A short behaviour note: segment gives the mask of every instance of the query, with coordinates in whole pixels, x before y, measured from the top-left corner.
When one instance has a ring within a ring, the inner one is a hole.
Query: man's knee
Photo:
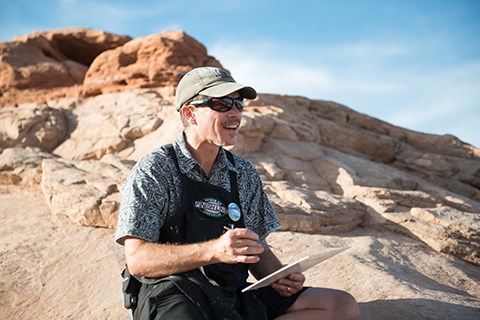
[[[358,305],[354,297],[347,292],[334,289],[314,288],[304,297],[308,299],[303,302],[309,301],[308,305],[304,305],[302,309],[324,309],[328,314],[335,315],[335,319],[360,319],[360,313]]]
[[[358,304],[354,297],[350,294],[344,291],[337,291],[333,303],[333,307],[338,315],[343,319],[360,319],[360,312]]]

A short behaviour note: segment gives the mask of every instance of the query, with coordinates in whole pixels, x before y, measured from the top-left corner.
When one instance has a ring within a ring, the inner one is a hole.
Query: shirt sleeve
[[[167,192],[166,188],[166,184],[159,180],[152,171],[155,166],[153,163],[149,163],[149,158],[140,161],[133,169],[130,175],[123,186],[121,196],[121,202],[115,238],[118,243],[123,245],[126,236],[130,236],[137,237],[152,242],[158,242],[160,232],[160,228],[165,220],[166,215],[165,208]]]
[[[245,212],[245,223],[247,228],[255,232],[261,239],[265,239],[270,233],[279,229],[281,225],[268,197],[263,188],[263,184],[257,171],[253,165],[248,162],[242,170],[241,169],[244,187],[246,192],[240,195],[244,202],[243,208]]]

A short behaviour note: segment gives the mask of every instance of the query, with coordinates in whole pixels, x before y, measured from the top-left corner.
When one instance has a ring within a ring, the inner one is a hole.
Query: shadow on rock
[[[375,320],[380,320],[387,319],[391,320],[418,319],[426,320],[430,319],[461,320],[476,320],[480,318],[480,305],[478,308],[439,301],[427,299],[398,299],[394,300],[377,300],[363,303],[359,303],[362,315],[362,319]]]

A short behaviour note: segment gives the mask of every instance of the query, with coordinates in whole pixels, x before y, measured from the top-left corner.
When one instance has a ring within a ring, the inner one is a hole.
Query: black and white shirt
[[[180,175],[176,167],[173,159],[169,156],[166,147],[162,146],[154,150],[145,156],[135,165],[122,190],[121,204],[115,238],[118,243],[123,244],[125,235],[141,238],[151,242],[158,242],[161,228],[166,220],[174,215],[181,202],[182,195]],[[238,188],[243,216],[246,228],[253,231],[262,239],[272,232],[280,228],[280,223],[263,189],[262,183],[255,167],[247,160],[234,154],[234,160],[235,166],[227,159],[225,150],[221,148],[209,178],[188,150],[182,133],[177,138],[173,144],[178,160],[181,172],[191,179],[208,183],[230,191],[230,182],[229,169],[237,173]]]

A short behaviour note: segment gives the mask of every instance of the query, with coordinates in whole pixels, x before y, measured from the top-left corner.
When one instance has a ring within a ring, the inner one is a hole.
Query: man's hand
[[[301,273],[292,273],[286,277],[278,280],[270,285],[274,288],[280,295],[284,297],[288,297],[296,293],[303,288],[303,285],[305,281],[305,276]]]
[[[213,255],[215,262],[220,262],[233,264],[234,263],[256,263],[261,259],[257,256],[262,253],[264,250],[263,246],[257,242],[259,239],[257,235],[252,231],[242,228],[237,229],[232,229],[227,231],[219,238],[211,241],[212,246],[212,250],[214,250],[214,255]]]

